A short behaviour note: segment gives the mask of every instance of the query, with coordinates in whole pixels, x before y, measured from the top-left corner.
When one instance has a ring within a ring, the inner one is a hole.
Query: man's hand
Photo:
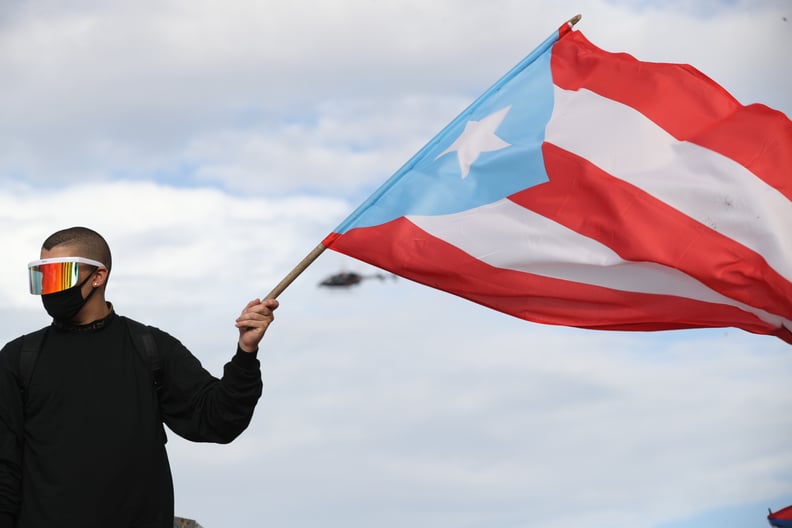
[[[247,304],[240,315],[236,320],[235,325],[239,330],[239,347],[245,352],[252,353],[257,351],[259,343],[263,337],[266,330],[275,318],[273,312],[279,305],[278,301],[274,299],[266,299],[262,301],[258,299],[254,299]]]

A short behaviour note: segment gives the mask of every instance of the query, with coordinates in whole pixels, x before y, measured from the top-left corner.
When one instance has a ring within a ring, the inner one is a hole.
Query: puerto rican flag
[[[596,329],[647,330],[734,326],[753,333],[772,334],[792,344],[792,123],[784,114],[759,104],[743,106],[710,78],[688,65],[640,62],[628,54],[604,52],[566,24],[455,119],[324,240],[323,245],[415,281],[529,321]]]

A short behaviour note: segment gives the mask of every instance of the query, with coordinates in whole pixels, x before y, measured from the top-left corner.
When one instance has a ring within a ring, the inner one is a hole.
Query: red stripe
[[[662,330],[687,328],[735,326],[754,333],[775,335],[792,344],[792,332],[774,327],[735,307],[698,301],[672,296],[631,293],[492,267],[425,232],[403,217],[380,226],[354,229],[341,236],[331,235],[324,241],[330,248],[428,286],[449,292],[488,307],[523,319],[540,323],[613,330]]]
[[[516,203],[547,217],[611,248],[625,260],[654,262],[678,269],[724,295],[792,320],[792,283],[769,267],[761,255],[683,214],[647,193],[604,172],[586,160],[547,142],[542,148],[549,182],[522,191],[510,197]]]
[[[768,516],[768,518],[782,520],[792,520],[792,506],[788,506],[773,513]]]
[[[782,113],[758,104],[743,106],[718,84],[691,66],[687,65],[640,62],[628,54],[607,52],[593,45],[578,30],[554,44],[551,64],[554,82],[559,87],[570,90],[586,89],[634,108],[678,139],[691,142],[720,153],[740,163],[757,176],[792,200],[792,122]]]

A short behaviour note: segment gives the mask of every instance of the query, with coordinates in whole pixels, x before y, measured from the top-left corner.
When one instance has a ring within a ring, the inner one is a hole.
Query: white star
[[[457,151],[462,179],[468,176],[471,166],[482,152],[498,151],[511,145],[496,135],[495,132],[511,108],[510,105],[484,118],[480,121],[468,121],[463,132],[445,151],[438,155],[436,160],[448,153]]]

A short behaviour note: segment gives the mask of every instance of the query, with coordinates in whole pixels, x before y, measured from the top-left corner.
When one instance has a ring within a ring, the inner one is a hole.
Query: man
[[[105,291],[112,265],[110,249],[98,232],[75,226],[55,233],[44,242],[39,260],[30,264],[30,292],[41,295],[44,306],[54,321],[46,329],[30,373],[19,365],[32,354],[22,337],[9,342],[0,352],[0,528],[97,528],[111,526],[122,528],[171,528],[173,524],[173,484],[166,453],[163,422],[174,432],[192,441],[228,443],[247,428],[262,390],[257,348],[279,303],[273,299],[250,301],[235,322],[240,334],[235,354],[225,366],[222,379],[213,378],[178,340],[157,328],[146,327],[116,314],[112,305],[105,300]],[[155,373],[141,352],[139,329],[149,328],[145,337],[154,342],[158,366]]]

